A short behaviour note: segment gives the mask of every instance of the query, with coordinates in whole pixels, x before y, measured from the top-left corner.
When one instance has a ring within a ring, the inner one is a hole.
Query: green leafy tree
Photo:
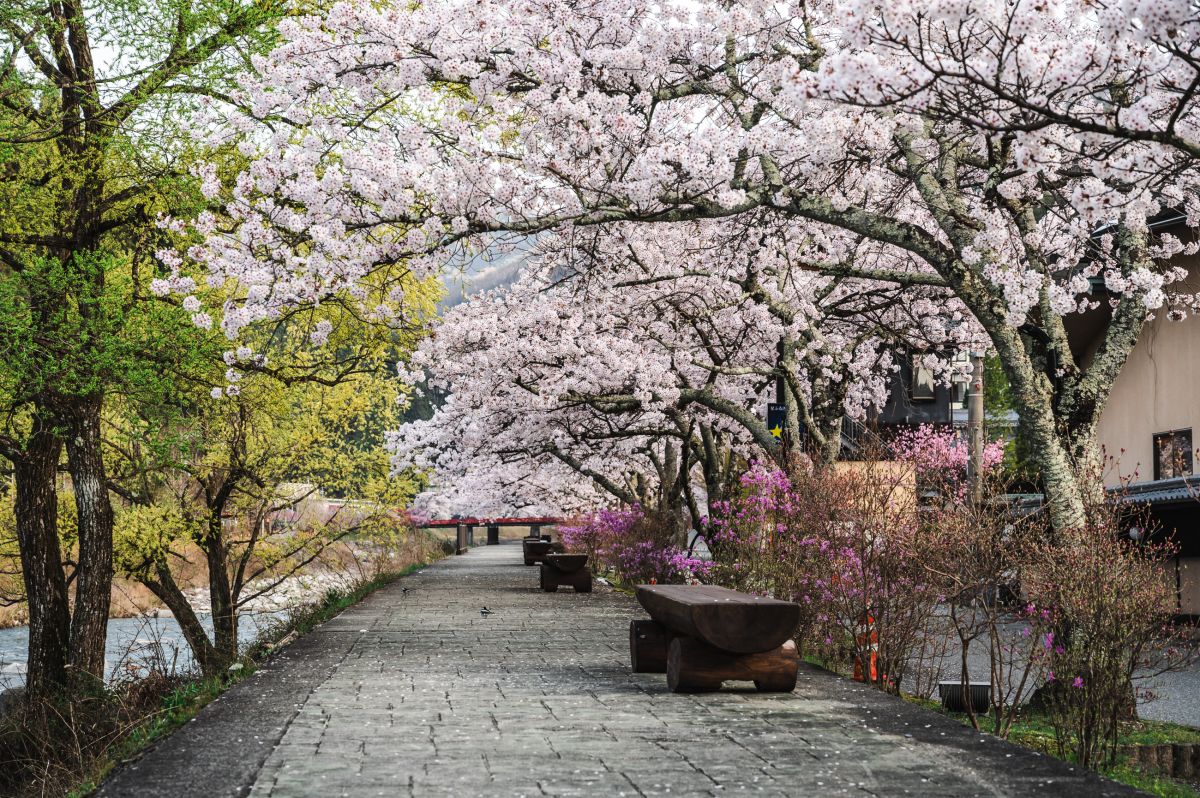
[[[431,315],[440,290],[435,283],[410,281],[405,290],[408,323],[374,324],[335,302],[305,311],[305,318],[258,326],[251,337],[259,357],[231,375],[216,352],[222,342],[194,328],[179,333],[204,339],[193,348],[213,356],[158,383],[159,395],[131,395],[109,415],[108,459],[124,477],[118,489],[124,500],[117,514],[116,552],[119,571],[143,583],[174,613],[202,670],[211,675],[222,671],[237,658],[239,610],[325,554],[334,544],[351,539],[363,541],[400,534],[406,522],[397,512],[414,495],[414,481],[391,476],[382,436],[397,425],[404,408],[397,401],[396,363],[410,354]],[[204,558],[213,629],[209,635],[175,577],[174,565],[197,552]],[[324,495],[345,499],[335,512],[313,512],[284,524],[278,520]],[[304,332],[320,322],[328,322],[329,342],[321,348],[310,347]]]
[[[221,100],[245,59],[269,44],[271,24],[287,11],[282,0],[105,0],[85,5],[81,0],[14,0],[0,6],[0,300],[0,354],[6,363],[0,380],[0,454],[13,463],[14,522],[30,619],[27,686],[33,694],[65,688],[69,676],[101,678],[112,575],[113,508],[102,443],[102,419],[107,395],[136,385],[146,366],[170,357],[142,330],[130,330],[135,307],[145,302],[159,235],[152,221],[161,212],[186,213],[196,207],[198,195],[187,176],[189,113],[200,97]],[[57,474],[64,451],[78,518],[78,539],[72,552],[64,551],[57,528]],[[73,581],[74,603],[68,601],[68,580]]]

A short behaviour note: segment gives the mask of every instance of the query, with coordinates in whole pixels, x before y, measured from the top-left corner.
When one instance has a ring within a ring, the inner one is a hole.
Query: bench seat
[[[554,544],[549,541],[540,539],[527,538],[522,541],[524,562],[525,565],[534,565],[545,561],[546,556],[554,551]]]

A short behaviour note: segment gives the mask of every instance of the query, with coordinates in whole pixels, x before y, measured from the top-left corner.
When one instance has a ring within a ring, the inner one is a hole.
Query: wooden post
[[[487,537],[486,541],[487,545],[498,545],[500,541],[499,538],[499,534],[500,530],[498,525],[490,524],[487,527]]]
[[[971,353],[972,374],[968,389],[967,405],[968,467],[968,483],[972,502],[976,503],[981,502],[983,495],[984,400],[983,371],[983,358],[981,353]]]
[[[467,543],[467,525],[459,523],[456,528],[456,554],[461,555],[467,553],[468,548]]]

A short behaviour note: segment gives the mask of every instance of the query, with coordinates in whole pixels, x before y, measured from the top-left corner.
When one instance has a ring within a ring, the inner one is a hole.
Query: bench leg
[[[759,691],[790,692],[795,688],[798,665],[798,655],[795,643],[791,639],[773,651],[751,654],[735,654],[723,651],[691,638],[675,637],[669,644],[666,669],[668,688],[673,692],[702,692],[718,690],[726,680],[753,681]]]
[[[555,592],[559,584],[560,572],[552,566],[544,562],[540,564],[540,574],[539,583],[542,590],[546,592]]]
[[[574,572],[568,573],[563,572],[549,563],[543,562],[540,569],[540,588],[546,592],[554,592],[560,586],[570,586],[578,593],[590,593],[592,589],[592,579],[590,571],[586,568],[582,568]]]
[[[630,652],[632,673],[666,673],[669,633],[664,627],[652,620],[631,620],[630,625]]]
[[[584,567],[564,577],[560,584],[570,584],[577,593],[588,593],[592,592],[592,576],[590,570]]]

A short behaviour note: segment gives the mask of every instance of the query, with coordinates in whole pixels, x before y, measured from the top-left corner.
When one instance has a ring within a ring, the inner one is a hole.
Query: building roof
[[[1200,502],[1200,474],[1191,476],[1163,479],[1133,484],[1119,488],[1110,489],[1110,493],[1119,496],[1119,501],[1126,503],[1142,503],[1154,505],[1161,505],[1192,502]]]
[[[1125,504],[1141,504],[1159,507],[1195,503],[1200,510],[1200,474],[1191,476],[1163,479],[1131,484],[1108,489],[1109,496],[1114,501]],[[1039,494],[1011,494],[1007,497],[1022,514],[1037,511],[1043,503],[1043,496]]]

